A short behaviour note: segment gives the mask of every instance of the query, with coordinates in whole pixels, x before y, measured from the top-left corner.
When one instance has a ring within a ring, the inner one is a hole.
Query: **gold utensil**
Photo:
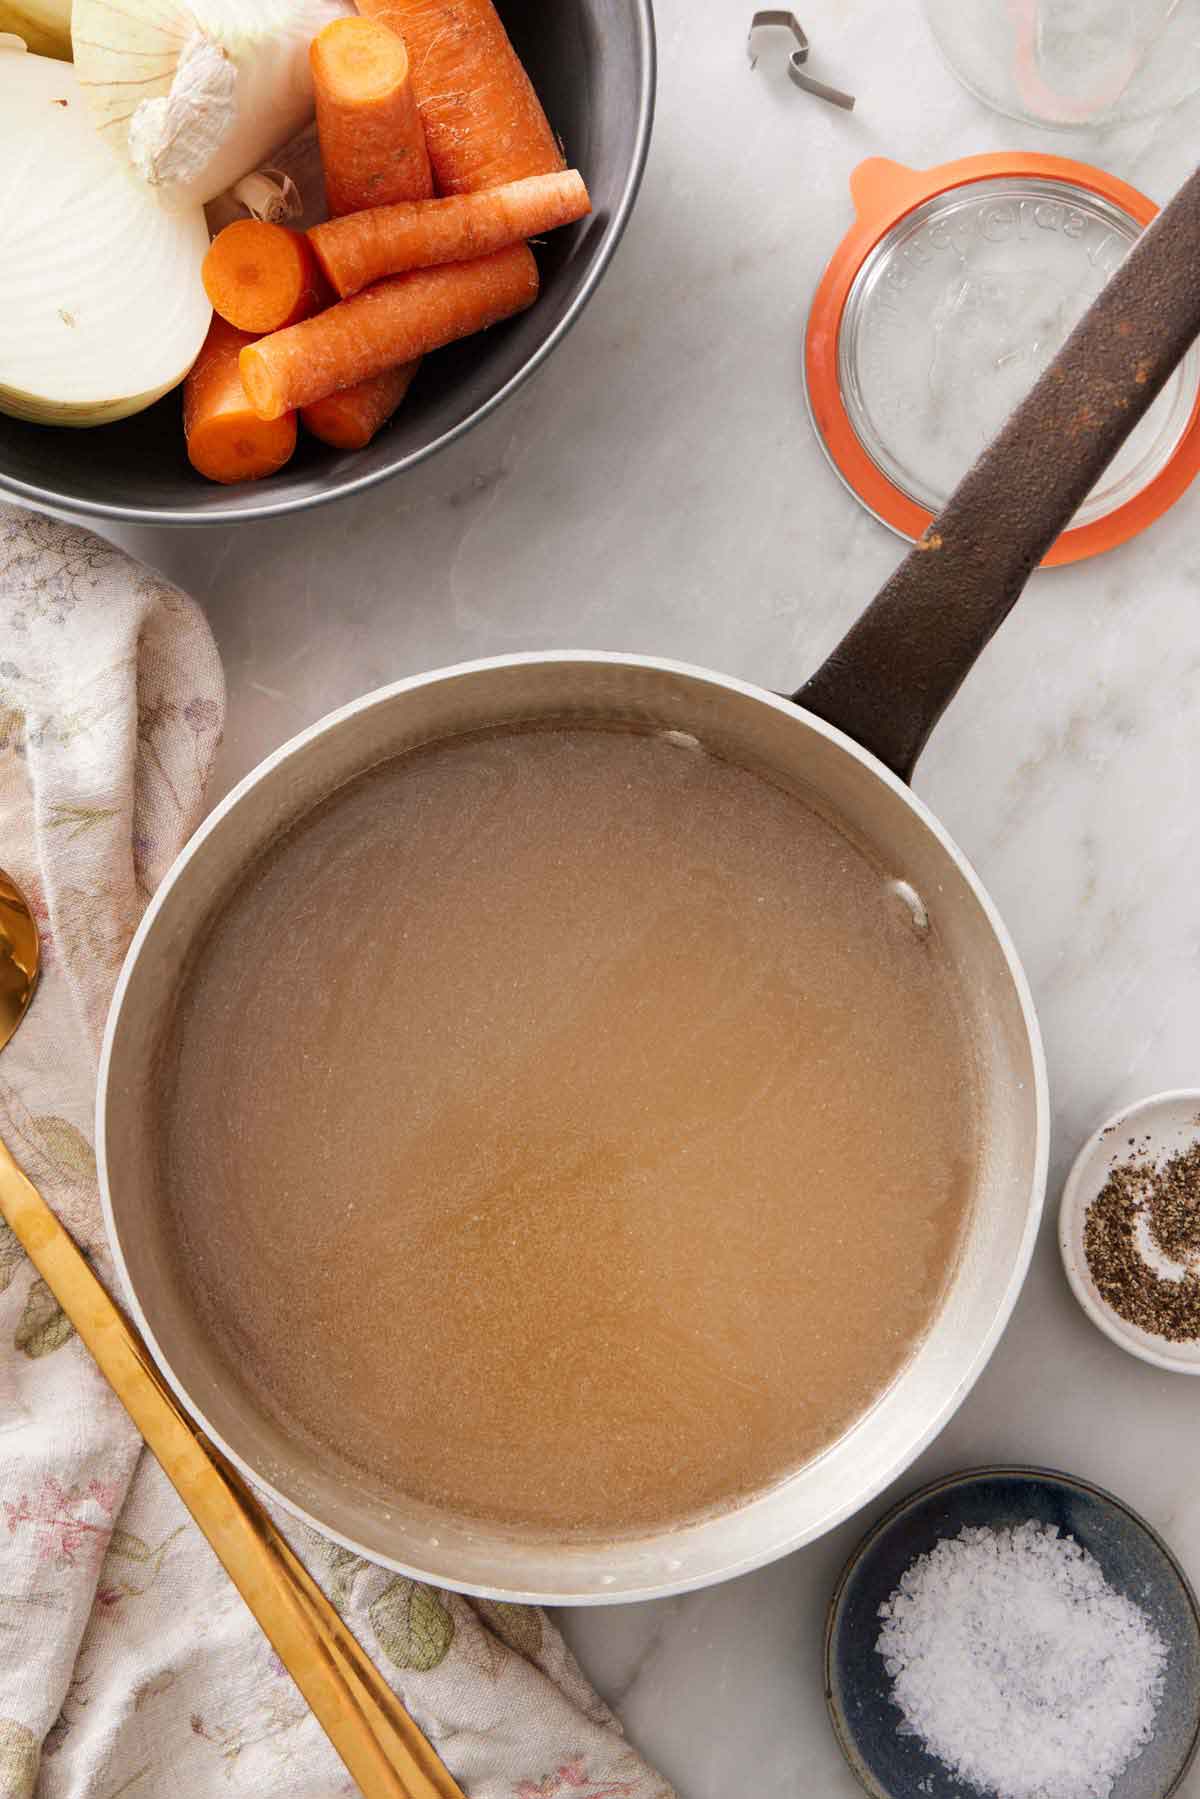
[[[159,1375],[135,1330],[106,1292],[71,1239],[0,1140],[0,1211],[98,1364],[230,1576],[366,1799],[465,1799],[460,1787],[241,1479],[181,1408]],[[26,1012],[38,977],[40,957],[36,924],[20,889],[0,870],[0,1051],[7,1045]]]

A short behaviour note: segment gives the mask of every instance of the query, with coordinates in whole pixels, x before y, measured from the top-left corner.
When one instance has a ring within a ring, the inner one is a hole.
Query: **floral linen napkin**
[[[209,1794],[324,1799],[356,1790],[294,1686],[13,1236],[0,1222],[0,1799],[200,1799]],[[111,1285],[114,1277],[101,1226],[91,1134],[99,1039],[118,968],[147,899],[199,818],[223,719],[223,679],[214,644],[198,608],[165,580],[87,532],[42,516],[0,506],[0,861],[32,902],[42,934],[44,977],[32,1010],[0,1062],[0,1134]],[[473,1799],[671,1799],[670,1790],[640,1759],[578,1669],[556,1628],[539,1609],[470,1601],[384,1571],[283,1518],[279,1523]]]

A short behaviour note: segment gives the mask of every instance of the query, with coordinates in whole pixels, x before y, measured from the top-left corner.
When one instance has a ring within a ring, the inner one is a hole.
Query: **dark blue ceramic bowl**
[[[879,1610],[913,1560],[965,1526],[997,1528],[1031,1520],[1057,1526],[1092,1554],[1112,1587],[1139,1604],[1170,1649],[1165,1684],[1151,1742],[1126,1768],[1112,1789],[1112,1799],[1165,1799],[1178,1791],[1200,1743],[1200,1609],[1187,1577],[1161,1539],[1120,1500],[1085,1482],[1054,1471],[998,1467],[948,1477],[912,1495],[886,1515],[854,1552],[840,1579],[830,1607],[826,1639],[826,1693],[835,1732],[854,1774],[873,1799],[981,1799],[978,1790],[959,1781],[912,1736],[900,1734],[883,1661],[875,1647],[880,1631]]]

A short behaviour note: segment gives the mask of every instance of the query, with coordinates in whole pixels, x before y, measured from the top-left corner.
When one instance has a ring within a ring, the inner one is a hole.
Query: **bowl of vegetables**
[[[635,199],[649,143],[654,91],[652,0],[386,0],[99,0],[0,0],[0,487],[16,498],[105,517],[166,524],[226,523],[281,514],[363,489],[422,460],[484,418],[541,365],[587,304],[612,256]]]

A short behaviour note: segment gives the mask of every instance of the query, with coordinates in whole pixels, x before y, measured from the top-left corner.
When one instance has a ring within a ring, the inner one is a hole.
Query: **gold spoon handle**
[[[465,1799],[460,1787],[241,1479],[180,1408],[156,1370],[136,1332],[105,1291],[72,1240],[0,1140],[0,1211],[77,1331],[217,1555],[366,1799]]]

